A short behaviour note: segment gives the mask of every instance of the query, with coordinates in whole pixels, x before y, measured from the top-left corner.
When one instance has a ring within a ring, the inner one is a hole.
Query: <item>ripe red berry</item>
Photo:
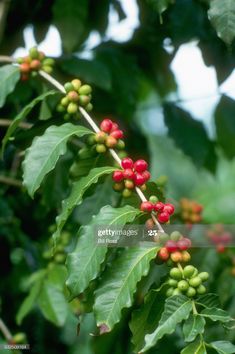
[[[157,217],[158,221],[161,223],[165,223],[169,221],[170,217],[170,215],[166,212],[162,211],[164,212],[160,212]]]
[[[164,207],[164,203],[160,202],[157,202],[154,206],[154,210],[158,212],[162,211]]]
[[[217,252],[220,253],[224,253],[225,252],[225,248],[224,244],[218,244],[216,247]]]
[[[176,242],[172,240],[168,240],[165,244],[165,246],[168,251],[168,252],[172,253],[177,251],[178,250],[178,246],[177,242]]]
[[[142,175],[145,179],[146,183],[151,177],[151,173],[150,175],[149,170],[148,172],[147,170],[143,172]]]
[[[142,202],[140,207],[141,211],[146,212],[151,212],[153,209],[153,204],[151,202],[145,201],[146,202]]]
[[[179,249],[183,251],[188,249],[190,247],[189,244],[188,239],[184,238],[182,239],[178,241],[177,240],[177,245]],[[191,243],[191,242],[189,239],[190,243]]]
[[[136,186],[140,186],[144,184],[145,182],[145,180],[143,176],[141,175],[143,174],[137,173],[136,172],[134,180],[136,185]]]
[[[110,132],[113,126],[113,122],[109,119],[105,119],[101,122],[100,127],[100,129],[103,131],[108,133],[109,132]]]
[[[135,175],[134,171],[130,168],[128,168],[123,171],[123,175],[125,179],[134,179]]]
[[[119,182],[122,181],[124,177],[123,176],[123,171],[121,171],[117,170],[116,172],[115,170],[112,176],[112,178],[115,182]]]
[[[29,73],[30,71],[30,65],[27,63],[24,63],[20,64],[20,71],[23,73]]]
[[[139,160],[138,160],[134,163],[134,167],[137,172],[144,172],[148,167],[148,165],[146,161],[142,159]]]
[[[159,251],[157,255],[158,258],[164,261],[167,261],[169,258],[169,254],[168,250],[164,247],[162,247]]]
[[[122,139],[124,135],[122,130],[118,130],[120,129],[112,131],[110,135],[117,139]]]
[[[119,125],[115,122],[112,122],[112,127],[111,132],[112,132],[119,129]]]
[[[121,162],[121,166],[125,169],[131,169],[133,166],[133,160],[130,158],[123,158]]]
[[[163,211],[169,212],[167,213],[171,215],[173,214],[175,209],[173,205],[169,203],[166,203],[164,206]]]

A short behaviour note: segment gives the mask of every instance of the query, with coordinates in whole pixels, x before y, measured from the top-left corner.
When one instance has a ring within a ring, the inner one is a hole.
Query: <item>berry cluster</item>
[[[194,297],[197,295],[203,295],[206,291],[206,287],[202,283],[208,280],[209,276],[208,272],[203,272],[199,273],[197,268],[191,265],[188,265],[183,268],[175,267],[171,269],[170,274],[170,278],[168,279],[168,283],[169,287],[166,293],[167,297],[183,294],[190,298]]]
[[[182,198],[180,201],[181,213],[181,217],[185,223],[190,224],[198,223],[202,220],[202,216],[203,206],[196,202],[192,200],[190,200],[186,198]]]
[[[207,231],[207,235],[209,239],[216,247],[217,252],[220,253],[224,253],[226,249],[226,247],[228,247],[232,240],[232,234],[228,231],[224,230],[224,229],[223,225],[217,224],[218,225],[214,225],[212,229]]]
[[[80,106],[84,107],[87,111],[91,111],[93,109],[93,105],[90,102],[92,97],[91,94],[92,90],[91,86],[86,84],[82,85],[82,83],[79,79],[75,79],[70,82],[65,83],[64,88],[66,92],[66,96],[61,99],[60,103],[57,107],[57,110],[62,113],[67,112],[68,115],[76,115],[79,111],[79,106]],[[69,118],[66,115],[65,118]]]
[[[69,244],[71,236],[69,232],[64,231],[62,233],[54,252],[53,256],[52,258],[51,250],[48,250],[44,251],[43,256],[44,259],[51,260],[52,263],[64,264],[66,257],[65,247]],[[54,245],[52,245],[53,241],[51,239],[49,242],[51,247]],[[54,230],[54,228],[51,228],[51,230]]]
[[[29,54],[28,56],[18,58],[17,62],[18,61],[21,74],[21,78],[23,81],[28,80],[30,73],[35,73],[40,70],[42,70],[50,74],[52,72],[54,63],[54,59],[50,58],[46,58],[44,53],[40,51],[35,47],[34,47],[30,49]]]
[[[122,130],[120,130],[118,124],[109,119],[106,118],[101,122],[100,127],[100,131],[93,136],[93,143],[96,147],[96,151],[99,153],[105,153],[107,150],[107,148],[111,148],[124,149],[125,145],[124,141],[122,139],[124,135]]]
[[[151,196],[148,201],[142,202],[140,206],[141,211],[146,212],[152,213],[152,212],[156,213],[157,218],[160,223],[166,223],[170,220],[170,216],[173,215],[175,209],[173,205],[170,203],[166,203],[160,202],[156,196]],[[151,223],[147,221],[147,225],[146,225],[149,229],[150,224]]]
[[[128,197],[132,195],[132,191],[135,187],[139,187],[145,191],[146,187],[145,183],[151,178],[149,171],[147,170],[148,166],[147,162],[142,159],[138,160],[135,162],[130,158],[127,157],[122,159],[121,164],[123,170],[118,170],[114,172],[112,178],[115,183],[113,187],[114,191],[122,191],[123,197]]]
[[[162,246],[158,252],[157,257],[157,261],[159,260],[165,262],[169,261],[172,262],[178,263],[179,262],[186,262],[190,261],[191,257],[187,250],[191,247],[191,241],[190,239],[185,237],[179,232],[177,231],[173,231],[170,236],[168,234],[164,233],[160,233],[158,239],[159,240],[154,240]]]

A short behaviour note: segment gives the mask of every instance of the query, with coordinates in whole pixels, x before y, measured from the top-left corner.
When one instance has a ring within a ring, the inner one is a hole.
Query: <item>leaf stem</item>
[[[198,311],[197,311],[195,302],[196,301],[192,300],[192,305],[193,313],[194,315],[198,315]]]
[[[10,331],[6,325],[0,317],[0,330],[8,342],[12,340],[13,338],[13,337]]]
[[[22,182],[18,180],[8,177],[0,175],[0,183],[6,184],[12,186],[21,188],[22,186]]]

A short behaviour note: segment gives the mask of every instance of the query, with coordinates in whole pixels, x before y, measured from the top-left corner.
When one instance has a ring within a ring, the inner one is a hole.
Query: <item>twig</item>
[[[8,119],[0,119],[0,126],[7,127],[11,125],[13,121]],[[19,125],[20,128],[25,129],[30,129],[33,125],[30,123],[24,122],[20,122]]]
[[[0,183],[1,183],[17,187],[21,188],[22,186],[22,182],[18,180],[8,177],[0,175]]]
[[[12,341],[13,337],[10,331],[7,327],[6,325],[0,317],[0,329],[4,336],[8,342],[11,341]]]
[[[13,63],[15,62],[14,58],[8,56],[0,55],[0,62],[4,62]]]

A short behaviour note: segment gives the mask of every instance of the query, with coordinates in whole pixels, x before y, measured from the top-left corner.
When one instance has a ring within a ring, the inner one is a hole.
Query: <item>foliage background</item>
[[[25,47],[23,31],[28,24],[33,26],[35,38],[39,44],[45,37],[51,24],[57,25],[62,40],[63,52],[57,61],[55,74],[61,83],[77,76],[94,87],[94,116],[98,118],[108,115],[118,120],[127,134],[127,149],[133,157],[142,156],[150,161],[153,179],[165,174],[168,178],[167,196],[177,201],[180,197],[188,197],[203,203],[205,208],[204,217],[206,222],[233,223],[235,210],[235,120],[235,101],[223,94],[214,113],[216,136],[209,139],[205,126],[179,107],[177,96],[177,83],[170,67],[180,45],[196,39],[206,65],[215,67],[218,83],[224,82],[234,68],[235,53],[233,42],[229,46],[218,37],[208,18],[209,1],[183,0],[175,1],[161,1],[169,8],[162,13],[162,25],[159,16],[158,0],[138,1],[140,25],[129,40],[123,43],[105,40],[110,5],[116,9],[120,22],[126,17],[120,1],[70,0],[36,1],[34,5],[28,0],[13,0],[7,9],[5,26],[1,21],[2,35],[0,45],[0,54],[12,55],[17,47]],[[68,193],[68,183],[67,174],[61,174],[62,169],[68,171],[75,153],[72,148],[47,178],[41,190],[33,200],[20,188],[0,183],[0,268],[1,314],[14,333],[20,331],[15,322],[15,315],[26,293],[28,275],[47,264],[41,255],[51,234],[50,228],[60,207],[60,202]],[[71,353],[111,353],[130,353],[131,349],[125,344],[129,331],[125,317],[112,334],[101,337],[91,337],[87,334],[95,331],[93,315],[84,316],[79,339],[76,335],[77,318],[71,317],[62,329],[55,327],[44,319],[39,311],[35,311],[23,321],[20,330],[26,332],[33,352],[57,353],[58,349]],[[0,161],[1,175],[21,180],[21,151],[30,144],[35,134],[39,135],[50,125],[57,120],[56,116],[51,117],[48,107],[43,106],[34,109],[30,115],[29,122],[35,126],[28,131],[19,129],[13,143],[8,146],[4,160]],[[18,84],[15,92],[8,97],[7,103],[0,111],[0,119],[11,119],[43,88],[41,83],[30,81],[29,85],[22,82]],[[93,50],[93,59],[81,59],[80,55],[90,34],[94,30],[99,32],[103,41]],[[86,223],[86,208],[91,208],[88,200],[78,208],[72,218],[69,232],[73,234],[79,223]],[[159,119],[159,109],[163,111],[166,134],[152,129],[155,120]],[[212,250],[209,255],[212,269],[218,264],[218,257]],[[167,37],[174,49],[169,53],[163,48]],[[148,119],[149,107],[157,112],[153,119]],[[173,349],[164,342],[165,354]],[[107,204],[107,199],[102,197],[100,206]],[[225,274],[220,281],[224,285],[227,279]],[[178,344],[177,334],[174,338],[176,349]],[[1,137],[5,132],[5,128],[1,127]],[[211,285],[216,291],[216,282]]]

